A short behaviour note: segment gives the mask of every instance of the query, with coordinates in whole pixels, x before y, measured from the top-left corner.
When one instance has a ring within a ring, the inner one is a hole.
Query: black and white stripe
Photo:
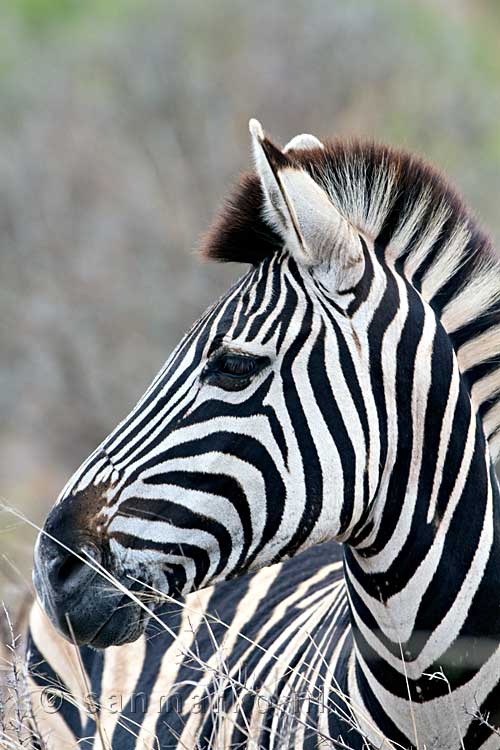
[[[500,449],[500,275],[489,243],[451,189],[429,168],[411,156],[380,147],[336,143],[324,145],[310,136],[298,138],[281,152],[252,124],[257,175],[246,175],[207,239],[206,254],[217,259],[251,261],[254,267],[192,327],[135,408],[70,479],[45,527],[64,542],[82,534],[103,556],[109,571],[134,592],[158,591],[185,598],[182,606],[159,604],[154,618],[107,642],[78,634],[78,607],[70,611],[85,667],[100,702],[100,726],[112,747],[265,748],[363,747],[374,745],[450,749],[500,748],[500,694],[499,493],[492,462]],[[69,648],[34,607],[30,634],[33,681],[38,690],[58,675],[72,695],[80,694],[62,656]],[[96,724],[66,702],[57,714],[38,717],[65,744],[92,735],[89,748],[102,746]],[[54,581],[44,572],[49,556],[42,536],[37,551],[38,592],[46,611],[59,628]],[[115,713],[107,705],[113,690],[127,698]],[[149,698],[140,710],[129,701],[141,691]],[[97,652],[86,645],[126,644],[120,648]]]

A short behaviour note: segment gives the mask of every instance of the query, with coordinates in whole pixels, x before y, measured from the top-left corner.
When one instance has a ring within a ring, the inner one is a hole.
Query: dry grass
[[[291,710],[285,701],[277,701],[270,690],[256,689],[239,674],[234,674],[226,660],[225,635],[218,641],[214,627],[228,632],[231,626],[215,615],[205,612],[201,618],[212,640],[213,654],[208,661],[200,655],[195,638],[196,630],[192,627],[193,645],[188,647],[179,640],[179,655],[198,673],[200,686],[210,686],[206,695],[211,706],[207,718],[211,718],[211,737],[193,736],[188,750],[227,750],[227,745],[219,742],[225,731],[237,728],[252,741],[248,746],[255,750],[262,750],[253,739],[251,717],[245,715],[244,700],[249,695],[279,715],[280,735],[274,746],[277,750],[290,748],[296,733],[301,730],[305,736],[315,735],[318,747],[342,750],[351,750],[349,739],[353,732],[362,737],[365,750],[406,750],[382,735],[361,707],[357,705],[337,685],[331,684],[326,699],[321,688],[311,683],[299,669],[286,664],[287,676],[295,676],[307,696],[308,703],[338,717],[346,725],[346,736],[333,737],[310,723],[304,713]],[[25,590],[16,616],[12,618],[3,602],[0,621],[0,750],[46,750],[47,746],[38,729],[31,705],[24,645],[29,612],[33,599]],[[81,556],[74,550],[69,551],[102,576],[113,590],[118,590],[145,611],[161,632],[166,632],[175,640],[177,635],[155,612],[151,605],[161,602],[173,604],[185,610],[188,619],[200,612],[193,605],[178,601],[132,577],[131,583],[142,583],[143,593],[139,596],[127,589],[96,561]],[[111,741],[101,726],[99,715],[110,709],[98,703],[81,705],[75,696],[63,693],[62,697],[96,720],[96,730],[104,750],[111,750]],[[464,750],[450,684],[442,670],[426,677],[447,682],[456,721],[458,746]],[[239,631],[236,636],[278,663],[281,658]],[[142,726],[129,718],[119,718],[120,725],[134,737],[138,737]],[[489,716],[481,714],[479,707],[471,716],[500,737],[500,730],[490,723]],[[75,642],[74,646],[86,696],[92,692]],[[414,731],[414,746],[419,750],[440,750],[420,744],[412,705],[410,701]],[[35,524],[14,509],[2,506],[20,520],[40,530]],[[149,737],[147,750],[161,750],[158,738]],[[229,694],[233,708],[230,714],[224,710]],[[319,646],[311,640],[319,658],[323,658]],[[174,682],[170,692],[175,693],[182,685]],[[372,739],[362,732],[361,726],[368,727]],[[54,686],[54,693],[61,693],[60,686]],[[179,748],[185,747],[179,736]]]
[[[25,656],[24,639],[27,623],[27,614],[31,602],[25,597],[14,620],[3,604],[0,619],[0,747],[4,750],[45,750],[45,743],[39,731],[33,714],[28,683],[28,669]]]
[[[213,653],[209,662],[201,656],[197,647],[194,626],[192,647],[179,642],[179,654],[199,675],[199,685],[208,686],[205,695],[209,707],[206,718],[211,718],[211,737],[192,736],[189,749],[178,736],[179,747],[188,750],[226,750],[227,746],[220,738],[237,727],[248,739],[251,750],[262,750],[255,743],[251,717],[244,713],[245,698],[250,696],[279,715],[279,736],[273,746],[278,750],[290,748],[298,731],[316,737],[318,747],[333,750],[351,750],[350,738],[353,732],[362,737],[365,750],[405,750],[402,746],[392,742],[378,731],[362,708],[358,706],[335,685],[331,685],[326,699],[321,688],[310,683],[300,670],[286,665],[287,675],[296,677],[307,696],[308,703],[338,717],[346,726],[345,736],[334,737],[308,722],[307,713],[291,709],[286,701],[276,700],[271,690],[256,689],[239,674],[233,673],[225,658],[225,635],[218,641],[214,627],[228,631],[230,626],[214,615],[204,612],[202,620],[212,641]],[[32,597],[23,593],[16,616],[11,616],[6,606],[2,604],[0,624],[0,750],[49,750],[37,726],[31,702],[24,640]],[[161,601],[175,604],[185,610],[188,618],[198,612],[192,605],[177,601],[148,586],[140,596],[129,591],[106,570],[94,561],[83,557],[72,551],[79,559],[104,577],[111,587],[122,592],[143,609],[158,626],[159,632],[166,631],[174,640],[177,636],[150,606]],[[96,720],[96,730],[104,750],[111,750],[111,742],[101,725],[100,717],[108,708],[98,703],[81,705],[75,696],[63,693],[62,697]],[[138,737],[142,726],[128,718],[119,717],[118,723],[134,737]],[[270,653],[260,644],[240,632],[236,636],[279,663],[280,657]],[[74,644],[78,664],[86,694],[92,694],[76,643]],[[491,725],[488,716],[480,715],[479,708],[473,717],[497,735],[500,731]],[[414,746],[419,750],[440,750],[420,744],[414,719]],[[147,746],[149,750],[160,750],[159,739],[150,736]],[[8,510],[31,526],[37,526],[14,510]],[[428,677],[448,681],[441,671]],[[233,707],[230,714],[224,709],[229,696]],[[362,732],[361,726],[368,726],[372,739]],[[175,683],[170,690],[174,693],[183,685]],[[320,647],[312,641],[321,660]],[[61,694],[60,686],[54,686],[54,692]],[[460,747],[464,749],[463,740],[458,734]],[[242,749],[247,746],[246,742],[237,746]],[[131,577],[131,582],[141,583]]]
[[[210,663],[201,658],[194,643],[193,647],[183,649],[182,655],[200,675],[200,683],[203,678],[209,681],[209,700],[212,717],[212,731],[210,737],[193,737],[188,750],[223,750],[219,742],[225,731],[238,727],[250,740],[252,733],[250,717],[245,715],[244,700],[249,694],[280,714],[280,736],[274,746],[279,750],[289,748],[298,729],[303,730],[307,736],[314,734],[318,741],[318,747],[345,750],[351,750],[352,746],[347,739],[351,731],[360,732],[357,720],[360,712],[343,693],[334,688],[326,703],[314,685],[309,703],[335,714],[346,723],[346,736],[333,737],[319,730],[281,701],[277,701],[262,690],[252,688],[241,679],[231,674],[225,658],[224,640],[218,643],[212,626],[223,624],[221,620],[211,615],[205,615],[203,619],[213,642],[215,657]],[[31,705],[23,640],[26,624],[25,616],[14,624],[7,610],[3,608],[1,657],[2,669],[0,708],[0,749],[7,750],[46,750],[46,744],[38,729]],[[97,730],[104,750],[111,750],[111,743],[97,720]],[[134,736],[138,736],[140,725],[131,726],[128,718],[126,723],[121,725]],[[378,748],[386,750],[397,747],[381,736]],[[230,693],[234,707],[230,715],[220,708],[227,702]],[[161,749],[157,738],[150,738],[150,747],[155,750]],[[349,707],[347,712],[336,703],[334,696],[339,697]],[[98,720],[98,712],[85,705],[88,715]],[[75,697],[64,694],[63,698],[82,708]],[[364,737],[366,748],[373,748],[368,739]],[[252,743],[252,750],[261,750],[261,746]],[[88,680],[82,664],[82,679]],[[164,630],[169,630],[165,624],[157,620]],[[172,691],[178,689],[180,684],[173,684]],[[265,651],[259,644],[253,643],[255,647]],[[153,618],[157,617],[147,608]],[[178,746],[185,748],[185,743]]]
[[[300,671],[287,665],[287,673],[296,677],[308,696],[308,702],[338,716],[346,724],[346,736],[334,737],[312,725],[303,713],[292,710],[286,702],[276,700],[269,691],[254,688],[238,674],[232,674],[226,660],[224,638],[219,642],[214,631],[215,624],[228,631],[229,626],[216,616],[206,613],[202,617],[211,638],[215,656],[208,662],[200,656],[195,639],[192,646],[180,646],[179,653],[210,687],[209,697],[212,726],[212,737],[200,739],[194,736],[189,750],[222,750],[218,738],[224,735],[224,727],[237,727],[251,739],[252,735],[251,719],[244,713],[244,699],[249,695],[279,714],[280,722],[280,735],[277,750],[288,748],[296,732],[301,731],[307,736],[314,734],[320,747],[343,750],[352,750],[348,735],[353,732],[362,735],[366,749],[374,747],[360,729],[359,720],[380,738],[376,745],[381,750],[401,749],[385,737],[370,723],[369,717],[338,688],[332,685],[326,700],[321,689],[309,682]],[[30,603],[27,599],[14,622],[5,608],[3,612],[3,631],[0,635],[2,642],[3,687],[0,708],[0,747],[4,750],[19,750],[39,747],[45,750],[45,744],[37,728],[29,697],[27,664],[24,653],[23,640]],[[140,597],[129,591],[105,569],[93,560],[87,559],[72,551],[79,559],[104,577],[113,589],[121,591],[144,610],[161,631],[166,631],[175,640],[176,635],[151,607],[151,602],[161,600],[181,606],[190,616],[190,606],[179,602],[150,587]],[[80,706],[73,695],[62,696],[97,719],[96,707],[107,710],[105,706]],[[280,657],[268,653],[266,649],[242,633],[237,636],[279,663]],[[110,749],[110,741],[97,721],[97,729],[103,748]],[[137,737],[141,727],[128,719],[123,728]],[[87,694],[91,693],[87,676],[75,645],[83,683],[87,688]],[[230,715],[220,708],[226,704],[228,694],[232,696],[233,709]],[[8,510],[33,527],[32,522],[13,509]],[[158,739],[149,738],[150,747],[159,750]],[[253,740],[251,750],[260,750]],[[172,692],[181,686],[173,684]]]

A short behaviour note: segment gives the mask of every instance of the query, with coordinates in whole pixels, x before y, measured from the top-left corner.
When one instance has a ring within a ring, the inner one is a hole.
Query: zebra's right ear
[[[361,276],[364,264],[362,245],[357,231],[332,203],[327,193],[293,157],[287,150],[282,151],[266,137],[259,122],[253,119],[249,123],[256,167],[264,195],[264,218],[283,239],[289,251],[299,263],[312,267],[327,264],[338,271],[339,286],[351,285]],[[299,143],[296,148],[321,148],[320,141],[311,142],[312,136],[308,136],[308,144]],[[295,149],[293,140],[289,149]]]

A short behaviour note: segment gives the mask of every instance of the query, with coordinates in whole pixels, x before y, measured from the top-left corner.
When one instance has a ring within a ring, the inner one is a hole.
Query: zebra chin
[[[110,585],[95,584],[88,586],[74,602],[55,597],[48,591],[35,572],[34,579],[36,591],[42,606],[56,630],[68,640],[80,646],[87,645],[97,649],[104,649],[113,645],[120,645],[134,641],[143,634],[150,615],[127,594],[116,590]]]

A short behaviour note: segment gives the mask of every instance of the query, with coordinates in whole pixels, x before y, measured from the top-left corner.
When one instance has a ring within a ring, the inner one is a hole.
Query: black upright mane
[[[407,152],[371,143],[338,140],[325,143],[323,147],[287,151],[287,156],[294,164],[306,170],[327,193],[335,206],[350,222],[383,248],[387,259],[418,291],[433,308],[451,338],[461,371],[470,390],[472,400],[481,416],[493,455],[500,453],[500,262],[490,239],[456,191],[438,171],[419,158]],[[258,174],[251,172],[242,175],[203,241],[201,251],[206,258],[224,262],[241,262],[256,265],[282,247],[282,240],[265,220],[263,195]]]

